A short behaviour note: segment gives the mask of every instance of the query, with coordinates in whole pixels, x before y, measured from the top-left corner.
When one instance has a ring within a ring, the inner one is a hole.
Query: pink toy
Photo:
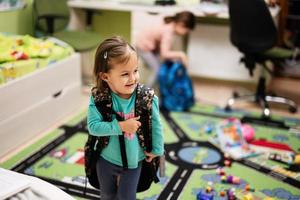
[[[234,177],[236,176],[229,175],[228,177],[227,175],[227,180],[225,180],[229,183],[236,184],[240,184],[240,178],[238,177]]]
[[[253,140],[255,136],[255,132],[253,127],[248,124],[242,124],[242,134],[244,138],[247,142],[249,142]]]

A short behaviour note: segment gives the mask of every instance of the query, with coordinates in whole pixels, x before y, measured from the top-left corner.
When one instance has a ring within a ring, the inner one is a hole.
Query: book
[[[218,137],[219,142],[219,146],[224,153],[228,153],[233,159],[241,159],[258,155],[256,151],[252,149],[251,148],[243,137],[241,125],[241,123],[238,119],[234,118],[229,118],[222,121],[217,125],[216,129]]]

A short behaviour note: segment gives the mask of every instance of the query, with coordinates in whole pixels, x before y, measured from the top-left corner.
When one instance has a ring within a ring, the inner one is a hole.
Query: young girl
[[[192,13],[187,11],[184,11],[179,13],[172,17],[168,17],[164,18],[164,22],[155,26],[151,26],[140,32],[137,38],[136,44],[139,54],[145,62],[153,71],[153,76],[148,79],[147,85],[151,87],[154,83],[157,76],[160,65],[160,60],[178,60],[182,62],[187,67],[187,58],[186,54],[182,51],[172,51],[171,49],[174,36],[175,35],[183,36],[188,35],[190,31],[194,29],[196,21],[195,17]]]
[[[94,71],[94,75],[96,79],[96,87],[100,92],[109,87],[112,99],[112,108],[115,113],[125,118],[125,121],[117,121],[115,114],[111,122],[104,121],[102,116],[95,105],[95,99],[91,96],[88,110],[87,119],[89,134],[96,136],[110,136],[108,145],[102,150],[96,165],[97,169],[98,178],[101,190],[101,200],[111,200],[115,199],[130,200],[136,199],[136,191],[141,169],[141,161],[145,158],[150,162],[154,157],[162,155],[164,150],[163,145],[162,129],[159,115],[158,98],[154,96],[152,107],[152,152],[144,152],[140,145],[136,132],[138,128],[142,125],[139,120],[140,116],[134,116],[134,112],[136,95],[135,91],[139,82],[138,59],[136,50],[129,44],[120,37],[113,37],[103,41],[98,48],[96,52]],[[119,140],[119,136],[124,132],[125,140],[125,146],[128,165],[128,169],[123,169]]]

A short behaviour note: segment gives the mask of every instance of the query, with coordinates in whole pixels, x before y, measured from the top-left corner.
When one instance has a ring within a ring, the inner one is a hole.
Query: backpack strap
[[[110,90],[109,88],[105,88],[103,91],[99,91],[96,87],[93,87],[91,93],[92,91],[92,96],[94,97],[94,101],[96,106],[98,110],[101,114],[105,122],[106,121],[112,121],[112,99],[110,94]],[[108,145],[109,141],[109,136],[105,136],[101,137],[94,136],[92,137],[96,137],[97,143],[96,149],[97,149],[99,153],[104,147]]]
[[[141,146],[145,151],[150,152],[152,151],[152,104],[154,96],[154,90],[145,86],[141,84],[139,84],[137,88],[137,93],[135,105],[135,116],[140,116],[140,121],[142,125],[137,131],[139,142]],[[159,182],[159,178],[157,176],[156,171],[158,167],[159,163],[158,165],[159,158],[155,158],[149,163],[144,160],[142,164],[142,169],[140,178],[138,186],[138,191],[141,184],[142,189],[143,188],[144,176],[143,178],[144,174],[143,171],[146,170],[146,173],[151,173],[150,178],[149,176],[145,176],[148,181],[150,180],[150,185],[147,186],[147,190],[150,187],[152,180],[156,183]],[[144,187],[141,191],[145,191]]]
[[[135,116],[140,116],[140,121],[142,125],[137,131],[139,142],[142,148],[148,152],[152,152],[152,103],[154,96],[154,90],[145,86],[141,84],[138,84],[136,97],[135,108]]]
[[[97,88],[92,88],[92,93],[94,98],[95,104],[98,110],[101,114],[105,122],[106,121],[112,121],[112,114],[115,113],[118,121],[123,121],[124,119],[116,113],[113,110],[112,105],[112,101],[111,92],[109,88],[107,88],[104,90],[100,92]],[[128,164],[125,145],[124,135],[123,134],[118,136],[119,140],[123,168],[126,169],[128,168]],[[99,148],[103,148],[108,145],[109,140],[109,136],[104,136],[106,137],[101,136],[103,137],[98,137],[98,144],[100,145]],[[98,150],[98,145],[97,148]]]
[[[126,148],[124,134],[118,136],[120,149],[122,161],[123,169],[128,169],[128,161],[127,159]],[[124,118],[122,117],[117,113],[113,111],[116,115],[117,120],[120,121],[124,121]]]
[[[104,121],[112,121],[112,99],[109,88],[105,88],[103,91],[99,91],[95,86],[93,89],[92,87],[92,96],[93,94],[95,104],[98,110],[101,114],[104,119]]]

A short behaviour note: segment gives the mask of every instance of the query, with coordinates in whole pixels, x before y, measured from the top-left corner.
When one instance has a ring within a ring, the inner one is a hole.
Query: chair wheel
[[[233,96],[234,98],[238,98],[240,95],[239,96],[238,92],[233,92]]]
[[[231,112],[232,110],[230,106],[228,105],[226,105],[224,109],[226,112]]]
[[[289,109],[290,113],[296,113],[297,112],[297,108],[295,107],[290,106]]]

